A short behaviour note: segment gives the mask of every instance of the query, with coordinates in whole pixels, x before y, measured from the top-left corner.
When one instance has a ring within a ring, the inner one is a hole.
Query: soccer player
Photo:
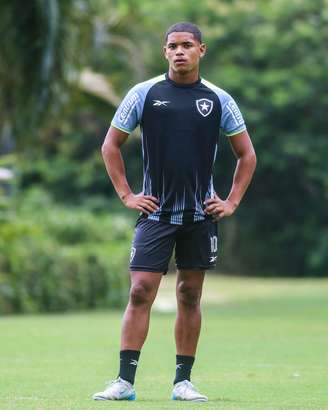
[[[140,353],[148,332],[151,306],[155,298],[163,274],[167,272],[169,260],[175,246],[175,257],[177,269],[177,314],[175,328],[176,354],[176,371],[172,396],[173,400],[208,401],[207,397],[197,391],[190,381],[191,370],[194,362],[201,324],[200,302],[205,271],[215,267],[218,247],[217,222],[220,218],[231,216],[238,206],[251,180],[256,164],[256,156],[242,116],[236,103],[228,93],[199,76],[199,64],[206,51],[199,28],[191,23],[177,23],[170,27],[166,33],[164,51],[169,67],[167,73],[136,85],[129,91],[116,112],[102,147],[102,153],[108,174],[120,198],[126,207],[140,212],[135,231],[130,260],[131,282],[130,294],[122,325],[119,376],[103,391],[93,395],[94,400],[134,400],[136,396],[133,386]],[[127,180],[121,152],[121,146],[138,124],[141,128],[144,178],[142,191],[139,195],[132,192]],[[216,194],[213,184],[213,168],[217,151],[220,130],[229,140],[237,161],[231,191],[226,199],[222,199]]]

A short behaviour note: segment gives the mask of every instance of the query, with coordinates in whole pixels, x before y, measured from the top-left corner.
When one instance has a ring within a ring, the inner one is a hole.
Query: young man
[[[190,375],[195,356],[201,324],[200,300],[205,271],[215,266],[217,255],[217,221],[221,218],[231,216],[238,206],[251,180],[256,164],[256,156],[242,116],[234,100],[223,90],[199,77],[199,63],[206,50],[198,27],[190,23],[177,23],[168,29],[163,53],[169,64],[168,73],[139,84],[132,88],[117,110],[103,144],[102,152],[107,171],[119,196],[126,207],[142,212],[136,226],[130,261],[131,283],[129,302],[124,315],[122,328],[119,377],[110,384],[105,391],[94,394],[94,400],[135,400],[134,380],[140,352],[148,332],[150,311],[162,277],[168,269],[168,263],[174,248],[177,268],[177,314],[175,328],[176,352],[176,373],[172,396],[174,400],[207,401],[207,397],[199,393],[190,381]],[[213,185],[213,170],[220,128],[229,139],[237,160],[231,191],[225,200],[220,199],[215,192]],[[141,128],[144,170],[143,191],[137,195],[132,192],[126,178],[120,147],[139,123]]]

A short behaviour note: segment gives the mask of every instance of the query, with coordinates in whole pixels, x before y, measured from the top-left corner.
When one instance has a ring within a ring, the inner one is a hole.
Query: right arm
[[[101,149],[102,155],[106,168],[108,174],[119,197],[121,199],[125,206],[131,209],[135,209],[148,215],[158,209],[158,202],[157,198],[141,193],[137,195],[133,193],[127,181],[124,163],[121,152],[121,147],[127,139],[129,134],[116,128],[111,126],[108,131]]]

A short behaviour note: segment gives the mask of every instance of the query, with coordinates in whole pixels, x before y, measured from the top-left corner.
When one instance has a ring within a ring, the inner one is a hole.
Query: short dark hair
[[[173,32],[187,32],[192,33],[195,39],[199,41],[199,43],[202,43],[202,34],[200,30],[195,24],[188,22],[178,22],[169,27],[165,35],[165,41],[167,41],[168,35],[172,33]]]

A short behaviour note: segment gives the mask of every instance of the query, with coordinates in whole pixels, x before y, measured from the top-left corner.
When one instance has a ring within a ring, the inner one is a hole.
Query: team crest
[[[198,110],[201,115],[205,117],[209,115],[212,111],[213,107],[213,101],[212,101],[208,99],[204,98],[202,99],[196,100],[196,105]]]

